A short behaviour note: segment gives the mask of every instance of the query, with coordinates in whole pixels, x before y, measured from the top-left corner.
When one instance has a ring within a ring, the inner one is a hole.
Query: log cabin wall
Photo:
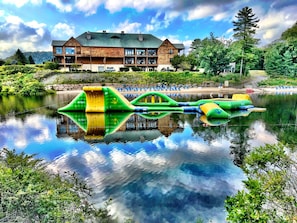
[[[138,67],[142,70],[160,70],[164,67],[172,67],[170,62],[174,55],[178,55],[180,51],[184,49],[183,44],[173,44],[167,39],[163,41],[150,34],[125,34],[124,32],[118,33],[110,33],[86,32],[75,38],[71,37],[68,41],[57,40],[53,40],[52,43],[54,59],[59,64],[62,69],[69,70],[73,67],[80,69],[86,68],[95,71],[103,71],[107,67],[112,70],[119,71],[121,67]]]

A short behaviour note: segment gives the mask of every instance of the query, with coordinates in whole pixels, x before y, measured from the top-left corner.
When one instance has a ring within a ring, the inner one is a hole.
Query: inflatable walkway
[[[97,86],[85,86],[82,92],[78,95],[67,105],[57,110],[60,112],[65,112],[82,111],[88,113],[122,112],[152,112],[156,111],[163,112],[196,112],[203,113],[208,118],[222,118],[226,119],[231,117],[231,112],[225,111],[226,110],[231,110],[242,109],[247,110],[254,107],[248,94],[233,94],[232,99],[217,98],[215,99],[203,99],[193,102],[178,102],[162,93],[153,91],[145,93],[136,98],[131,102],[129,101],[113,87]]]

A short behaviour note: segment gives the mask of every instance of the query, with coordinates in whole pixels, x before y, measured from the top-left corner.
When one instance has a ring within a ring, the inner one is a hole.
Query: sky
[[[279,38],[282,32],[294,25],[297,20],[297,0],[0,0],[0,58],[4,59],[14,54],[18,48],[23,52],[34,51],[52,51],[51,40],[67,40],[71,37],[76,37],[87,31],[100,32],[104,30],[108,32],[145,33],[151,34],[163,40],[168,39],[173,43],[183,43],[187,50],[194,39],[198,38],[202,39],[208,37],[211,31],[218,38],[228,39],[232,38],[234,28],[232,22],[239,10],[247,6],[251,8],[260,21],[255,37],[260,39],[260,47],[268,44]]]

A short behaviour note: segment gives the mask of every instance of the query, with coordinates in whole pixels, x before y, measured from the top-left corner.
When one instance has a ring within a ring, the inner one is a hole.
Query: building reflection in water
[[[63,138],[69,136],[76,140],[80,139],[89,142],[96,142],[101,141],[106,143],[117,142],[140,141],[142,142],[152,140],[162,135],[168,136],[173,132],[179,130],[179,125],[174,121],[169,113],[151,113],[147,114],[127,113],[78,113],[68,113],[61,114],[57,119],[57,137]]]

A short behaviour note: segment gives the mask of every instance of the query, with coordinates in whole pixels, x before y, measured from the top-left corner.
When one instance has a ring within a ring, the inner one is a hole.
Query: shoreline
[[[270,94],[285,93],[289,94],[292,93],[297,94],[297,87],[289,88],[282,88],[284,89],[274,87],[260,88],[236,88],[228,87],[224,88],[208,87],[197,87],[193,88],[190,88],[178,90],[149,90],[151,89],[145,90],[136,90],[118,91],[122,94],[141,94],[150,91],[157,91],[163,93],[171,93],[192,94],[212,94],[210,93],[219,94],[236,94],[236,93],[240,94],[246,93],[251,94],[255,93],[256,94]],[[82,90],[56,90],[56,94],[73,94],[77,93],[78,94],[84,90],[80,89]]]

